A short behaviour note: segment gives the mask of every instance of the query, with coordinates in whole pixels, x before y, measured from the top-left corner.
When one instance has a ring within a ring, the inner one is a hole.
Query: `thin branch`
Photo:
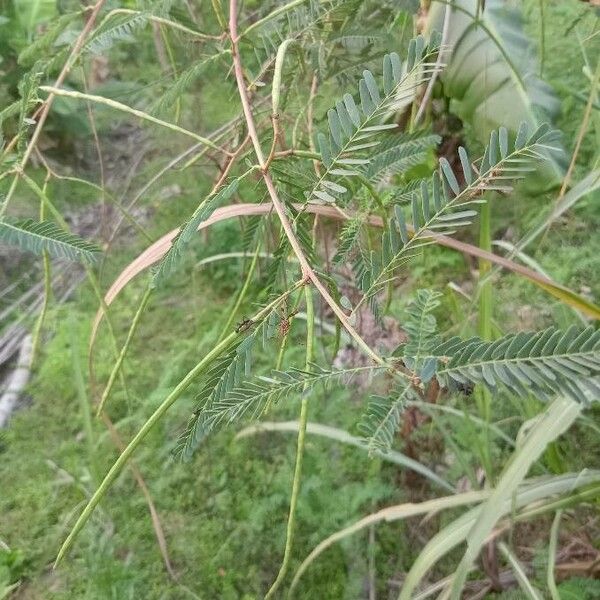
[[[442,37],[437,59],[434,67],[432,76],[429,82],[415,118],[413,122],[413,127],[419,123],[424,114],[432,94],[437,77],[443,67],[446,58],[444,49],[446,45],[449,33],[452,8],[451,4],[446,5],[443,24]]]
[[[189,28],[177,22],[151,14],[136,10],[121,8],[113,10],[107,14],[102,23],[103,24],[109,20],[112,16],[120,14],[127,15],[137,15],[144,16],[153,23],[164,25],[203,40],[220,40],[222,36],[209,35]]]
[[[343,310],[338,305],[321,282],[308,262],[291,226],[267,168],[267,164],[261,147],[252,112],[245,83],[242,64],[238,46],[239,38],[237,28],[237,0],[230,0],[229,31],[232,47],[232,53],[235,75],[240,98],[248,129],[265,183],[274,208],[279,218],[285,234],[291,246],[299,261],[303,277],[306,281],[310,280],[345,328],[361,349],[373,360],[378,364],[383,365],[388,364],[373,351],[351,324]]]
[[[145,112],[133,108],[127,105],[105,97],[74,91],[62,89],[50,86],[40,86],[40,90],[48,92],[52,95],[55,95],[91,101],[99,104],[103,104],[117,110],[131,114],[141,119],[185,135],[199,142],[228,156],[232,156],[230,152],[219,146],[210,140],[191,131],[174,124],[157,118]]]

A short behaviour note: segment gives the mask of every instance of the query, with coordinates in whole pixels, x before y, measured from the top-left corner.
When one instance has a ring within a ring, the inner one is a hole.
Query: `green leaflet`
[[[250,376],[252,353],[258,341],[265,346],[268,339],[273,336],[278,321],[276,312],[272,312],[254,328],[245,338],[238,342],[226,353],[217,359],[208,372],[201,388],[196,398],[196,409],[191,417],[185,430],[181,435],[174,451],[174,455],[184,460],[189,460],[194,452],[206,437],[221,424],[218,408],[229,394],[240,386],[242,381]],[[239,327],[253,328],[255,324],[251,322],[244,322]]]
[[[404,363],[423,383],[427,383],[435,372],[437,365],[437,360],[429,356],[431,350],[437,342],[438,334],[437,323],[433,311],[439,307],[442,294],[429,290],[418,290],[413,301],[406,310],[406,317],[403,323],[403,328],[410,338],[403,348]]]
[[[532,130],[538,127],[543,120],[554,117],[559,109],[559,102],[550,86],[539,79],[537,62],[534,58],[533,45],[523,31],[519,10],[510,8],[501,0],[486,0],[484,8],[479,11],[479,19],[475,23],[479,0],[454,0],[451,5],[441,2],[432,2],[428,15],[426,29],[429,33],[442,30],[446,7],[450,10],[449,34],[444,45],[450,49],[444,57],[446,65],[441,77],[446,95],[455,100],[456,112],[464,120],[472,124],[475,133],[481,142],[485,143],[491,131],[503,125],[515,136],[521,123],[525,121]],[[563,171],[562,160],[554,156],[546,166],[557,179]],[[501,144],[505,147],[504,137]]]
[[[474,177],[473,169],[465,149],[461,148],[459,154],[465,185],[460,188],[456,177],[445,158],[440,160],[440,166],[428,183],[424,179],[412,195],[410,210],[412,235],[410,235],[406,217],[401,207],[396,204],[394,217],[385,228],[382,238],[380,252],[361,257],[361,264],[355,267],[358,284],[364,295],[363,301],[369,300],[383,288],[394,276],[394,271],[408,261],[420,247],[431,243],[433,233],[450,235],[460,228],[471,224],[473,217],[477,214],[472,206],[482,202],[481,196],[483,191],[505,191],[509,182],[523,178],[525,174],[534,169],[534,162],[544,158],[543,151],[555,143],[557,133],[544,124],[530,135],[526,124],[520,126],[520,136],[510,152],[503,146],[507,142],[505,133],[492,132],[489,143],[478,165],[478,176]]]
[[[382,139],[380,143],[374,148],[369,160],[369,164],[364,167],[364,175],[368,179],[377,183],[383,179],[390,176],[404,173],[413,167],[424,163],[429,155],[433,153],[433,149],[438,145],[441,139],[438,135],[421,131],[413,133],[395,133]]]
[[[115,43],[122,41],[127,41],[131,42],[135,40],[133,34],[140,28],[145,26],[149,20],[149,14],[139,13],[132,15],[118,15],[112,18],[110,22],[101,26],[95,34],[84,47],[84,51],[93,54],[98,55],[108,51]]]
[[[334,203],[348,190],[333,179],[341,177],[353,177],[363,174],[370,178],[385,174],[386,169],[393,168],[395,162],[405,159],[412,153],[422,153],[422,149],[435,142],[437,138],[426,139],[421,136],[421,147],[415,142],[415,138],[408,135],[388,141],[388,146],[379,156],[374,165],[369,165],[374,149],[379,145],[381,135],[387,131],[399,129],[395,123],[385,123],[386,116],[391,112],[399,109],[411,100],[417,87],[429,79],[434,71],[434,66],[426,61],[435,48],[426,48],[423,38],[418,37],[410,41],[407,60],[403,63],[397,53],[393,52],[383,57],[383,95],[373,74],[367,70],[363,71],[363,77],[359,82],[359,102],[351,94],[345,94],[327,114],[330,135],[317,134],[317,145],[325,168],[321,176],[305,194],[307,201]],[[411,146],[400,147],[406,141],[413,141]],[[394,145],[400,145],[393,154]]]
[[[383,367],[373,366],[336,370],[327,370],[314,365],[311,371],[292,369],[286,372],[275,371],[271,378],[258,377],[248,381],[233,389],[220,400],[214,403],[209,411],[211,420],[215,425],[223,423],[230,423],[243,417],[256,418],[265,412],[272,405],[286,398],[291,394],[308,390],[320,383],[325,384],[333,382],[346,381],[358,373],[381,372]]]
[[[419,289],[407,312],[402,324],[410,339],[394,352],[414,376],[414,380],[408,379],[396,386],[388,396],[374,396],[358,426],[370,451],[387,451],[391,446],[406,404],[416,397],[416,389],[425,385],[435,376],[441,385],[451,389],[468,384],[483,384],[494,392],[501,385],[521,397],[533,394],[548,400],[559,393],[581,404],[600,399],[600,332],[591,327],[582,330],[574,327],[564,331],[553,328],[538,332],[510,334],[490,343],[477,337],[465,340],[455,337],[440,344],[437,335],[437,324],[432,312],[439,306],[441,294]]]
[[[226,202],[237,190],[241,177],[231,181],[227,186],[223,187],[215,193],[205,198],[199,205],[186,223],[182,226],[171,247],[162,260],[154,276],[153,285],[159,285],[164,282],[167,276],[172,273],[181,261],[184,250],[191,240],[196,232],[200,223],[208,219],[214,210],[224,202]]]
[[[491,391],[503,385],[519,396],[534,394],[546,399],[560,393],[581,403],[586,403],[600,399],[600,386],[598,379],[600,372],[600,332],[591,327],[582,330],[572,327],[565,332],[552,327],[540,332],[510,334],[490,343],[479,338],[462,339],[452,338],[434,349],[431,355],[444,364],[438,368],[436,375],[442,384],[450,387],[467,384],[485,384]]]
[[[410,382],[406,381],[394,389],[392,393],[385,397],[379,396],[373,396],[370,400],[366,411],[359,424],[359,429],[364,438],[369,452],[372,456],[377,452],[387,452],[392,445],[394,437],[397,431],[408,400],[414,397],[415,393]]]
[[[5,221],[0,221],[0,241],[38,255],[42,255],[45,250],[50,256],[89,264],[94,262],[101,250],[98,246],[85,240],[62,229],[53,222],[49,221],[36,222],[30,219],[11,222]]]

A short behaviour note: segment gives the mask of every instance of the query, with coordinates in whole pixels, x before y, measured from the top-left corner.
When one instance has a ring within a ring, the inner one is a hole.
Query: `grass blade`
[[[542,454],[548,445],[569,429],[582,411],[582,405],[571,400],[560,397],[555,400],[537,420],[525,438],[521,447],[514,453],[511,461],[501,476],[493,493],[484,505],[472,529],[467,536],[467,549],[456,571],[450,595],[451,600],[459,600],[470,567],[476,559],[487,537],[502,515],[505,502],[509,501],[533,464]]]
[[[422,464],[399,452],[392,450],[382,452],[374,450],[373,454],[383,460],[414,471],[439,486],[449,491],[454,491],[454,487],[434,472]],[[307,434],[320,436],[368,451],[368,447],[363,440],[352,435],[341,429],[317,423],[307,423]],[[298,421],[288,421],[286,422],[264,422],[244,428],[237,435],[238,439],[265,432],[284,432],[297,433],[299,426]]]
[[[508,547],[507,545],[502,542],[498,544],[498,547],[512,568],[518,583],[525,596],[530,600],[544,600],[538,590],[536,590],[529,580],[524,568],[513,553]]]

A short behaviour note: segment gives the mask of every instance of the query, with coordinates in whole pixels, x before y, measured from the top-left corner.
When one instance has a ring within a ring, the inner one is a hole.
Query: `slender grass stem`
[[[51,267],[50,258],[48,253],[45,249],[42,254],[42,258],[44,277],[44,294],[42,304],[39,315],[36,321],[32,338],[31,364],[33,364],[39,348],[41,333],[46,316],[49,303],[52,292]],[[43,197],[40,198],[40,206],[39,213],[40,221],[45,220],[45,213],[46,203],[45,201],[48,179],[46,179],[43,189]]]
[[[153,288],[148,284],[147,288],[141,300],[135,315],[131,323],[126,340],[122,348],[114,365],[100,400],[97,410],[96,416],[100,416],[104,408],[106,402],[113,388],[116,378],[121,371],[122,364],[131,344],[133,338],[136,332],[143,313],[152,294]]]
[[[234,331],[213,348],[204,358],[193,367],[151,415],[120,455],[108,472],[94,494],[88,502],[60,549],[54,564],[54,569],[58,566],[89,519],[94,510],[105,495],[132,455],[143,440],[169,409],[181,396],[191,383],[210,366],[214,359],[218,358],[241,334]],[[305,283],[301,280],[274,300],[252,317],[252,321],[259,322],[276,306]]]
[[[118,361],[120,353],[113,325],[108,313],[108,307],[105,301],[96,275],[89,266],[86,266],[86,273],[95,295],[100,304],[100,309],[106,319],[107,327],[114,357]],[[92,357],[91,353],[88,353],[88,369],[90,376],[92,396],[95,397],[95,374],[93,366]],[[122,368],[117,371],[127,403],[129,400],[129,393],[125,375]]]
[[[230,328],[241,305],[245,298],[254,274],[260,253],[260,243],[258,243],[255,251],[247,274],[243,285],[235,301],[233,308],[229,311],[227,320],[218,341],[220,341]]]
[[[489,425],[491,421],[491,392],[482,384],[477,391],[476,397],[481,418],[487,425],[482,431],[484,438],[484,445],[481,458],[488,478],[492,482],[491,443],[489,432]],[[479,298],[479,336],[484,340],[491,340],[492,334],[493,294],[492,282],[488,280],[480,283]],[[491,251],[491,209],[489,201],[482,205],[480,216],[480,224],[479,247],[486,251]],[[479,279],[484,279],[491,269],[491,262],[484,259],[479,259]]]
[[[308,0],[292,0],[292,1],[274,10],[263,18],[258,20],[248,27],[241,33],[239,37],[242,38],[250,34],[253,30],[258,28],[262,26],[269,21],[274,19],[297,6],[300,6]]]
[[[289,563],[293,546],[297,504],[300,491],[306,432],[308,419],[308,401],[307,388],[305,388],[301,403],[295,467],[294,474],[287,527],[286,543],[282,563],[278,575],[265,596],[265,600],[271,599],[285,578],[289,567]],[[305,293],[307,324],[306,355],[305,369],[309,370],[313,360],[314,338],[314,307],[311,286],[306,286]]]
[[[133,9],[119,8],[120,9],[115,9],[106,15],[101,25],[107,22],[112,17],[116,15],[138,15],[146,17],[150,21],[159,25],[163,25],[182,32],[199,39],[208,40],[217,40],[221,38],[219,36],[209,35],[195,30],[175,21]]]
[[[88,279],[96,296],[101,304],[101,309],[106,319],[113,351],[115,356],[115,360],[118,360],[119,352],[115,334],[111,321],[108,317],[108,308],[106,304],[96,275],[89,265],[84,265]],[[39,198],[42,203],[48,208],[57,221],[60,226],[67,231],[70,231],[69,226],[60,213],[54,206],[48,197],[45,190],[39,187],[36,182],[23,172],[19,173],[22,179]],[[129,397],[126,381],[122,369],[118,373],[127,400]],[[93,391],[94,374],[91,361],[91,355],[90,353],[89,369],[92,382],[92,389]]]
[[[91,414],[90,407],[88,400],[80,361],[79,348],[77,342],[75,318],[71,316],[70,328],[71,338],[71,356],[73,371],[73,376],[83,423],[88,456],[88,462],[95,481],[98,474],[95,449],[95,444]]]
[[[539,0],[539,7],[540,15],[539,13],[540,23],[540,35],[539,54],[540,58],[539,73],[540,78],[543,78],[544,73],[545,59],[545,41],[546,37],[545,26],[546,17],[545,8],[545,0]]]
[[[130,114],[138,118],[182,134],[187,136],[203,144],[230,157],[230,152],[220,147],[211,140],[179,126],[175,124],[159,119],[147,113],[106,97],[95,95],[49,86],[40,86],[40,90],[51,94],[55,96],[60,96],[83,100],[87,100],[95,103],[105,105],[116,110]]]

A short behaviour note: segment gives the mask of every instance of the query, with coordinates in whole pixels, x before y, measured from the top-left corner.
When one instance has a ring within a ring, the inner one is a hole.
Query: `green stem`
[[[479,308],[479,334],[482,339],[487,340],[491,340],[492,330],[492,301],[493,303],[491,282],[488,280],[480,285]],[[480,219],[479,247],[484,250],[491,251],[491,215],[490,204],[487,202],[482,205]],[[491,262],[485,259],[479,259],[479,275],[480,279],[484,279],[491,269]]]
[[[101,304],[106,320],[116,361],[119,356],[119,352],[115,334],[111,321],[108,317],[108,310],[96,276],[89,265],[84,265],[88,279],[96,296]],[[57,221],[60,226],[67,231],[71,230],[59,211],[54,206],[48,197],[44,189],[40,188],[37,183],[24,172],[20,172],[19,176],[40,199],[40,200],[50,211]],[[124,391],[126,397],[129,398],[126,382],[122,370],[120,370],[119,375]]]
[[[86,273],[91,286],[96,297],[100,304],[101,309],[106,322],[110,341],[115,360],[119,359],[119,352],[117,340],[112,322],[108,312],[108,307],[105,301],[97,276],[90,267],[86,265]],[[118,374],[123,391],[127,402],[129,401],[129,392],[125,376],[123,369],[119,369]],[[93,384],[94,380],[93,371],[92,354],[90,353],[88,359],[88,369],[92,383],[92,391],[94,386]]]
[[[218,22],[222,30],[223,31],[227,31],[227,21],[224,14],[221,3],[221,0],[211,0],[212,7]]]
[[[44,294],[42,306],[34,328],[32,343],[31,364],[33,364],[39,348],[41,333],[45,319],[52,291],[51,278],[51,265],[48,252],[45,249],[42,254],[44,277]],[[47,180],[44,184],[43,195],[40,199],[40,206],[39,213],[40,221],[44,221],[45,217],[45,209],[46,205],[45,200],[46,194]]]
[[[229,152],[220,147],[210,140],[191,131],[174,124],[157,118],[147,113],[133,108],[129,106],[111,99],[102,96],[94,95],[48,86],[40,86],[40,90],[56,96],[70,97],[71,98],[85,100],[108,106],[111,108],[127,113],[139,118],[187,136],[201,143],[206,146],[230,156]]]
[[[58,566],[89,519],[94,510],[103,498],[134,452],[143,440],[169,409],[185,391],[198,375],[204,372],[217,357],[222,354],[241,333],[233,332],[218,344],[198,363],[193,367],[151,415],[120,455],[108,472],[92,497],[88,502],[60,549],[54,564],[54,569]],[[251,320],[256,322],[261,320],[267,315],[280,303],[304,283],[302,281],[297,283],[256,314]]]
[[[253,276],[258,260],[260,253],[260,243],[259,241],[254,254],[246,278],[233,307],[229,312],[227,321],[220,336],[218,341],[220,341],[231,326],[234,319],[245,297]]]
[[[291,325],[294,317],[288,317],[290,324],[290,328],[287,333],[283,336],[281,340],[276,363],[275,370],[277,371],[281,370],[284,357],[288,345],[288,341],[291,335]],[[292,308],[291,314],[295,312],[300,302],[301,294],[299,294]]]
[[[143,16],[152,22],[172,28],[197,38],[207,40],[219,40],[218,36],[209,35],[189,28],[177,22],[155,15],[136,10],[123,8],[119,8],[113,10],[107,14],[98,28],[99,29],[112,17],[116,15],[138,15]]]
[[[543,77],[545,58],[545,0],[539,0],[540,20],[540,46],[539,50],[540,60],[540,69],[539,74],[540,78],[544,78]]]
[[[365,176],[359,175],[359,178],[361,182],[366,188],[371,196],[375,201],[380,212],[380,215],[385,222],[387,216],[387,212],[380,196],[375,188],[371,183]]]
[[[493,302],[491,281],[487,280],[480,284],[479,294],[479,319],[478,334],[484,340],[492,340],[492,324]],[[481,207],[480,222],[479,247],[487,251],[491,251],[491,208],[488,201]],[[476,395],[481,418],[489,425],[491,418],[491,392],[484,386],[480,386]],[[482,457],[488,479],[492,480],[490,449],[489,428],[484,428],[483,433],[485,440],[485,445]],[[492,268],[489,260],[479,259],[479,274],[480,280],[484,280]]]
[[[270,13],[261,19],[257,21],[244,30],[239,36],[240,39],[246,36],[255,29],[260,27],[269,21],[290,10],[306,2],[306,0],[293,0],[290,2],[274,10]]]
[[[271,599],[286,576],[289,565],[293,542],[296,512],[301,483],[301,478],[305,444],[305,439],[308,417],[308,402],[307,389],[305,388],[301,403],[295,467],[287,528],[287,534],[283,560],[278,574],[270,589],[265,596],[265,600]],[[306,361],[306,370],[310,369],[313,359],[314,333],[314,307],[311,286],[306,286],[305,291],[307,322]]]
[[[159,31],[166,50],[169,61],[171,68],[171,73],[174,80],[177,78],[177,67],[173,50],[169,40],[167,32],[159,24]],[[178,95],[176,100],[175,115],[175,124],[179,124],[181,113],[182,98],[181,95]]]
[[[103,393],[97,409],[97,417],[101,414],[114,385],[117,376],[121,371],[122,364],[129,348],[140,321],[141,317],[150,298],[153,289],[149,284],[141,300],[128,332],[126,340],[122,348],[114,365]]]
[[[83,423],[88,454],[88,461],[95,480],[98,475],[97,464],[95,458],[95,449],[93,428],[89,404],[86,392],[84,380],[80,362],[79,347],[77,342],[75,317],[71,316],[70,322],[71,344],[71,357],[73,369],[73,375]]]

